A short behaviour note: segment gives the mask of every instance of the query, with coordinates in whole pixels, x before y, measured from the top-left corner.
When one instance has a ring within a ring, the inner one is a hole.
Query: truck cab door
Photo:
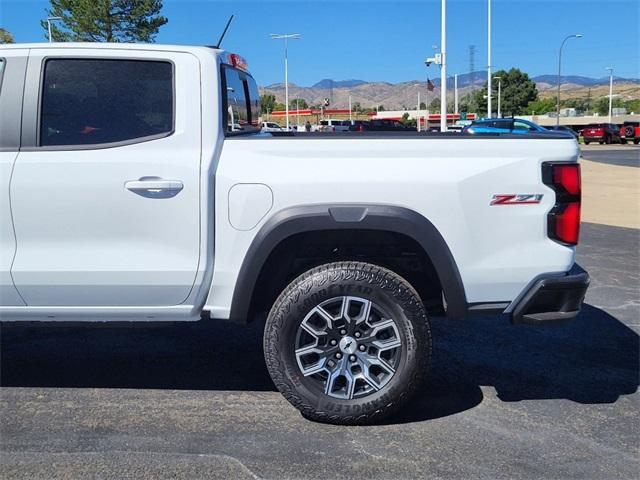
[[[22,95],[28,54],[28,50],[11,49],[0,52],[0,219],[0,306],[23,306],[24,302],[20,297],[12,279],[10,270],[16,251],[16,246],[9,193],[10,181],[20,144],[20,117],[22,105]]]
[[[118,49],[52,49],[31,49],[27,70],[21,150],[16,160],[10,189],[17,248],[11,272],[17,289],[28,306],[170,306],[184,303],[193,287],[199,260],[199,176],[201,149],[199,60],[188,53]]]

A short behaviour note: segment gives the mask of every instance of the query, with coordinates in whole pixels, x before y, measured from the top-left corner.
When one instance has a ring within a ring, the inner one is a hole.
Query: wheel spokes
[[[367,299],[351,296],[341,296],[325,301],[311,309],[299,326],[295,352],[296,360],[303,376],[320,383],[323,391],[326,395],[343,399],[350,399],[367,395],[384,387],[395,373],[399,364],[400,354],[396,350],[402,347],[401,337],[395,321],[384,313],[378,306]]]

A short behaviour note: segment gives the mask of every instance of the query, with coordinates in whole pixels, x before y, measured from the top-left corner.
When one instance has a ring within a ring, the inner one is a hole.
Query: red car
[[[627,121],[621,126],[620,131],[620,135],[623,143],[627,143],[629,141],[633,141],[634,144],[640,144],[640,122],[636,121]]]
[[[622,140],[619,127],[613,124],[607,123],[594,123],[586,126],[583,130],[583,135],[584,141],[587,145],[592,142],[598,142],[601,144],[622,143]]]

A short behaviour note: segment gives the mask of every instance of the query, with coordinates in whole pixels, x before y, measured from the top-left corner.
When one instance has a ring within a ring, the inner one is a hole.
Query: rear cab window
[[[258,88],[256,83],[252,76],[246,72],[230,65],[223,64],[221,68],[222,78],[223,100],[223,115],[226,134],[233,134],[252,133],[260,130],[260,100]]]
[[[40,105],[39,146],[86,146],[103,144],[134,143],[170,135],[174,128],[174,98],[173,63],[166,61],[106,59],[61,59],[47,59],[44,67]]]

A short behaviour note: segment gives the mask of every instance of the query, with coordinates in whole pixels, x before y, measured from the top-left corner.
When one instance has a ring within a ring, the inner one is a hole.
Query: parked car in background
[[[474,121],[463,129],[463,133],[477,134],[488,133],[511,133],[518,134],[541,133],[549,133],[549,130],[534,123],[526,120],[514,118],[489,118]]]
[[[546,127],[547,130],[563,132],[569,133],[573,135],[577,140],[579,136],[579,133],[574,130],[570,127],[563,125],[558,125],[554,126]]]
[[[461,133],[463,131],[464,127],[463,125],[455,124],[447,126],[447,130],[449,131],[457,133]]]
[[[278,124],[274,122],[262,122],[261,132],[283,132],[286,130]]]
[[[620,128],[620,134],[622,143],[626,143],[631,141],[635,144],[640,144],[640,122],[636,121],[626,121]]]
[[[321,120],[317,129],[319,131],[349,131],[349,126],[348,121],[333,119],[324,119],[326,120]]]
[[[614,124],[608,123],[594,123],[586,126],[583,130],[584,143],[588,145],[589,143],[596,142],[601,144],[622,143],[622,139],[620,133],[620,128]]]
[[[373,131],[414,131],[417,130],[413,127],[408,126],[397,120],[385,119],[374,119],[367,123],[366,129]]]

